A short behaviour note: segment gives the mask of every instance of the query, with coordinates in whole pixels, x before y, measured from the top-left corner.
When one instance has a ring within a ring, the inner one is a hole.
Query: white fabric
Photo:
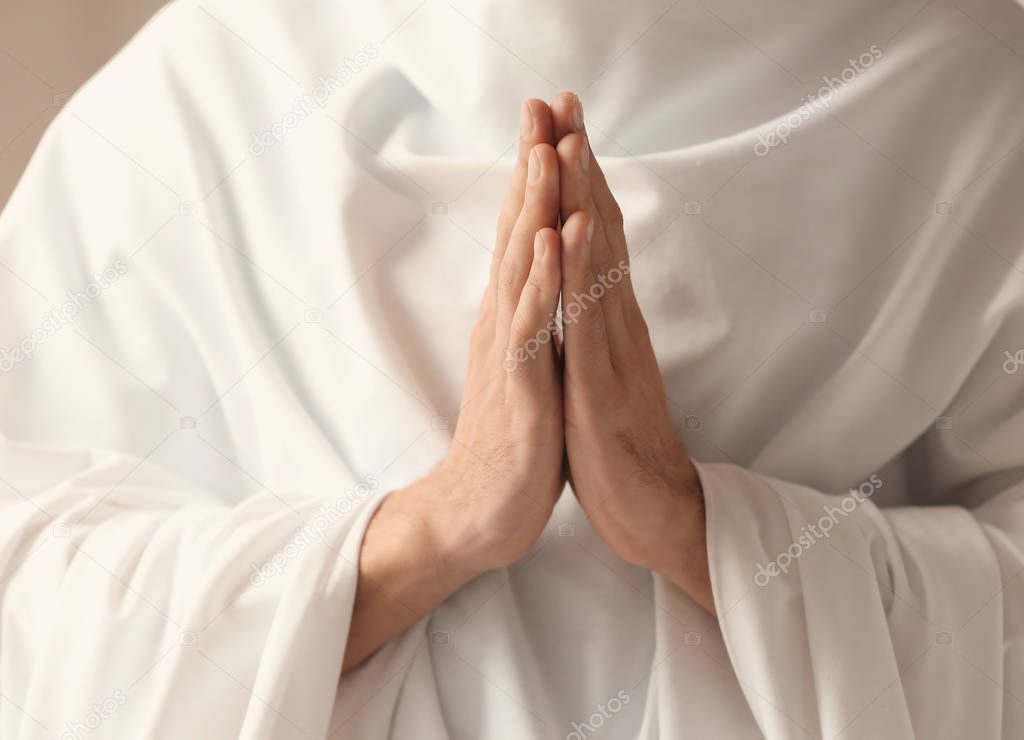
[[[569,2],[234,2],[174,2],[66,105],[0,219],[2,451],[0,455],[0,734],[5,738],[79,737],[414,738],[1000,738],[1024,733],[1024,449],[1021,445],[1024,324],[1022,261],[1024,30],[1020,8],[1007,0],[917,3]],[[671,585],[620,561],[597,539],[569,493],[526,561],[473,582],[339,683],[362,532],[380,497],[426,472],[444,455],[502,194],[509,178],[521,98],[581,89],[591,138],[625,214],[635,279],[682,436],[699,465],[707,499],[709,551],[720,626]],[[827,109],[805,107],[826,76],[840,78]],[[73,322],[43,316],[71,300],[80,292]],[[352,66],[327,95],[316,88],[348,60]],[[307,93],[325,104],[286,119]],[[851,486],[868,493],[840,512]],[[851,59],[872,58],[842,81]],[[276,123],[279,143],[260,137]]]

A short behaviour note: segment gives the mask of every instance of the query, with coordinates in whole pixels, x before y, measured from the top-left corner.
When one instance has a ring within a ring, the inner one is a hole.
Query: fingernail
[[[546,250],[546,242],[541,231],[536,233],[534,247],[534,255],[536,259],[541,259],[544,257]]]
[[[594,221],[592,217],[588,224],[585,237],[587,243],[590,243],[592,239],[594,228]]]
[[[538,179],[541,173],[541,165],[535,148],[530,154],[528,164],[528,181],[532,183]]]
[[[528,103],[524,102],[521,108],[521,137],[527,137],[532,133],[533,127],[533,120]]]
[[[581,144],[580,161],[581,168],[585,172],[589,169],[590,153],[589,141],[588,137],[584,136]]]
[[[578,97],[574,96],[575,100],[574,99],[573,115],[572,119],[574,127],[577,131],[582,130],[584,122],[582,104]]]

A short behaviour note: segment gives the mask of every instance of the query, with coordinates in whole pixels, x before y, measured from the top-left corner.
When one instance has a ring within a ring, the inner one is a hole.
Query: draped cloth
[[[169,5],[59,112],[0,219],[0,352],[0,734],[5,738],[708,738],[1002,738],[1024,733],[1024,371],[1024,221],[1018,197],[1024,186],[1024,19],[1014,2],[801,4],[453,0],[285,3],[177,0]],[[486,280],[498,210],[513,167],[520,99],[567,89],[581,92],[590,139],[624,212],[634,280],[664,377],[670,412],[703,480],[716,619],[660,577],[625,564],[600,542],[567,489],[542,537],[523,562],[477,579],[341,679],[362,533],[382,497],[428,472],[445,455],[459,401],[470,329]]]

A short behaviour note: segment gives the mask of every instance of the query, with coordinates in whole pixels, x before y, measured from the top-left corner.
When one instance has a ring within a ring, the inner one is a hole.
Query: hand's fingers
[[[609,248],[610,260],[626,273],[620,287],[622,314],[632,337],[642,343],[647,338],[647,326],[638,303],[629,272],[629,254],[624,229],[622,212],[608,185],[602,169],[596,157],[591,152],[590,183],[591,193],[601,220],[603,237]]]
[[[555,343],[557,336],[556,314],[561,287],[561,241],[559,233],[551,228],[544,228],[536,233],[534,241],[534,254],[529,275],[511,323],[512,328],[506,355],[506,369],[528,379],[540,373],[550,373],[555,357]]]
[[[582,105],[577,95],[571,92],[563,92],[554,98],[550,107],[553,126],[554,141],[555,146],[565,136],[570,133],[582,133],[584,129],[584,122]]]
[[[591,153],[590,182],[591,194],[601,216],[607,240],[615,261],[624,260],[628,262],[629,256],[623,226],[623,216],[618,203],[608,185],[599,161]]]
[[[622,218],[617,203],[608,186],[599,163],[591,154],[590,160],[594,165],[589,169],[590,179],[590,190],[608,232],[608,242],[616,253],[616,262],[620,259],[628,259],[624,236],[621,226]],[[582,136],[585,144],[589,147],[589,138],[586,133],[584,116],[581,102],[577,96],[570,92],[563,92],[553,100],[550,108],[553,126],[555,146],[559,147],[564,139],[575,133]],[[579,208],[574,207],[562,208],[563,219]],[[565,196],[563,192],[563,206],[565,206]]]
[[[539,144],[530,152],[525,196],[521,211],[513,229],[499,269],[497,281],[497,305],[498,309],[496,334],[500,342],[507,342],[509,329],[524,285],[531,268],[534,238],[539,229],[556,225],[558,213],[558,194],[559,182],[557,157],[553,148],[548,144]]]
[[[563,220],[567,220],[570,215],[581,209],[596,214],[596,205],[592,196],[589,170],[592,162],[591,152],[585,135],[571,132],[559,141],[556,148],[559,160],[560,188],[560,210]],[[594,224],[596,228],[602,224]]]
[[[629,255],[623,225],[622,212],[609,187],[599,162],[590,147],[590,142],[584,129],[582,107],[573,95],[574,107],[568,100],[563,101],[564,92],[552,106],[552,114],[561,166],[564,172],[566,163],[580,161],[582,166],[568,172],[568,178],[563,175],[561,191],[561,216],[563,220],[576,210],[595,207],[598,218],[595,240],[595,263],[598,269],[612,270],[629,264]],[[646,328],[631,281],[627,273],[620,288],[622,316],[631,333],[646,334]],[[560,132],[575,125],[574,116],[578,116],[579,132],[569,132],[559,137]]]
[[[594,216],[594,230],[591,249],[593,270],[602,299],[614,365],[632,346],[625,317],[624,301],[629,298],[623,294],[628,284],[628,263],[615,257],[609,243],[601,210],[592,197],[590,170],[593,160],[586,137],[576,133],[570,133],[559,142],[557,150],[559,161],[560,185],[560,208],[563,218],[580,211]]]
[[[621,211],[606,181],[599,163],[589,150],[589,141],[585,129],[585,121],[581,102],[577,96],[570,92],[562,92],[552,102],[550,108],[555,146],[560,148],[563,140],[576,133],[581,136],[589,154],[593,166],[589,168],[590,180],[589,191],[596,205],[607,234],[607,242],[612,249],[616,263],[621,259],[629,260],[622,224]],[[583,207],[581,203],[566,203],[566,194],[563,190],[562,199],[563,204],[561,215],[564,221],[572,212]]]
[[[557,145],[560,181],[560,212],[563,219],[578,211],[585,211],[596,216],[593,260],[596,271],[606,267],[613,262],[610,247],[604,233],[604,219],[599,206],[594,200],[592,190],[591,165],[596,166],[586,136],[574,132],[562,138]]]
[[[522,209],[525,197],[529,155],[535,145],[543,143],[553,144],[551,112],[547,104],[538,98],[524,101],[521,108],[520,133],[517,158],[511,181],[499,218],[491,273],[492,283],[496,276],[514,226]]]
[[[594,219],[592,215],[579,211],[569,216],[562,228],[562,308],[565,370],[569,379],[581,382],[610,373],[612,369],[605,318],[601,301],[594,297],[593,288],[595,283],[591,260],[591,247]]]

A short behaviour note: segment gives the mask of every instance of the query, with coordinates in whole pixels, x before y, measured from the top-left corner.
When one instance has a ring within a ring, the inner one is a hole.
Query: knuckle
[[[560,160],[564,162],[573,161],[579,157],[580,150],[583,144],[583,139],[580,134],[573,132],[563,136],[555,147],[555,151]]]
[[[516,285],[517,275],[517,269],[510,254],[506,254],[502,261],[498,271],[497,279],[497,283],[499,294],[506,297],[510,296]]]
[[[528,290],[532,298],[538,302],[544,302],[548,297],[548,293],[541,281],[535,276],[531,274],[524,287],[524,299]]]
[[[523,356],[521,350],[514,353],[507,355],[504,368],[510,380],[514,382],[529,380],[529,370],[530,358]]]

